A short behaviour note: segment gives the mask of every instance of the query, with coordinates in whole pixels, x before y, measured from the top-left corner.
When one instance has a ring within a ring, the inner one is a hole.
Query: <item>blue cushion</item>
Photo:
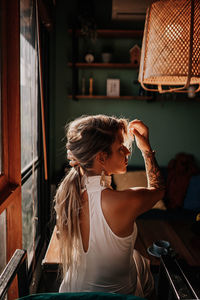
[[[194,175],[196,176],[192,176],[189,183],[186,195],[184,201],[184,208],[187,209],[191,210],[200,211],[200,175]]]
[[[19,299],[29,300],[33,299],[34,300],[54,300],[74,299],[72,300],[79,299],[83,299],[81,300],[89,299],[94,300],[92,299],[99,300],[103,299],[130,300],[146,300],[143,298],[132,295],[126,295],[110,293],[94,292],[83,292],[77,293],[79,292],[75,293],[43,293],[31,295],[21,298]]]

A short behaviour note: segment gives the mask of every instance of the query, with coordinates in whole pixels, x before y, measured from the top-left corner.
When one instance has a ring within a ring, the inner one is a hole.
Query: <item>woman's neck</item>
[[[100,172],[90,171],[85,174],[88,176],[101,176],[101,172],[99,173]],[[105,174],[106,176],[108,175],[106,174]]]

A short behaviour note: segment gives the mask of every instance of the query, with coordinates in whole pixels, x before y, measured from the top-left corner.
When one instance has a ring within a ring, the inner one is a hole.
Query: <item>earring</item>
[[[104,187],[105,185],[106,187],[106,182],[105,171],[103,170],[102,169],[100,181],[100,185]]]

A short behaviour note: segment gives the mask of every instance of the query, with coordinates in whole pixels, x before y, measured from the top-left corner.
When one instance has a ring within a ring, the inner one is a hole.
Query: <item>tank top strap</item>
[[[100,191],[100,192],[105,189],[108,188],[112,189],[111,184],[111,176],[105,176],[102,178],[103,177],[99,175],[95,176],[88,176],[84,175],[81,180],[81,182],[82,192],[86,190],[89,192],[95,192]]]

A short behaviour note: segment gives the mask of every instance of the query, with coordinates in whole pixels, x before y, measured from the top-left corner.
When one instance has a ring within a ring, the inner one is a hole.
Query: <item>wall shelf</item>
[[[134,81],[139,67],[137,59],[136,58],[136,63],[131,63],[129,51],[133,44],[137,44],[137,41],[142,39],[143,34],[143,30],[135,30],[101,29],[97,30],[98,47],[97,51],[93,50],[99,58],[101,53],[97,52],[108,42],[105,42],[104,38],[110,38],[117,54],[114,58],[114,62],[105,63],[98,60],[92,63],[88,63],[84,61],[83,53],[87,50],[82,53],[80,52],[81,46],[85,45],[83,39],[87,38],[82,34],[81,30],[71,29],[69,31],[72,37],[72,57],[68,63],[68,67],[72,68],[72,89],[70,98],[75,100],[82,99],[110,99],[133,100],[151,100],[153,97],[145,96],[139,96],[139,92],[138,89],[130,88]],[[122,88],[122,94],[126,94],[128,95],[115,97],[106,96],[105,88],[100,83],[101,77],[104,83],[107,78],[120,78],[120,86],[125,87],[127,82],[128,82],[127,88]],[[97,79],[96,84],[97,88],[96,89],[96,95],[82,95],[81,92],[84,89],[89,94],[87,83],[84,88],[80,85],[84,83],[79,76],[83,76],[87,81],[89,77],[94,77],[89,73],[92,73],[90,69],[95,69],[95,75]],[[131,81],[130,76],[124,77],[120,75],[126,73],[122,71],[124,68],[133,72],[133,81]],[[115,45],[112,41],[119,38],[123,38],[123,41]],[[126,39],[130,40],[128,45]],[[99,71],[105,69],[104,73]],[[84,69],[84,72],[79,70]],[[87,42],[91,39],[88,38]],[[108,69],[114,69],[109,71]]]
[[[76,95],[76,99],[114,99],[118,100],[116,99],[125,100],[152,100],[153,98],[154,97],[148,96],[135,96],[131,95],[119,96],[114,96],[98,95]],[[68,95],[69,98],[72,98],[72,95]]]
[[[131,63],[90,63],[78,62],[74,64],[75,67],[82,68],[121,68],[119,69],[124,68],[137,69],[138,67],[139,66]],[[71,67],[73,67],[73,62],[72,64],[71,62],[67,64]]]
[[[125,38],[134,38],[138,37],[142,38],[143,36],[143,30],[127,30],[109,29],[99,29],[95,32],[97,32],[97,39],[98,37],[102,37]],[[81,32],[81,30],[76,30],[75,32],[76,36],[84,36]],[[72,34],[72,29],[69,29],[69,33]]]

